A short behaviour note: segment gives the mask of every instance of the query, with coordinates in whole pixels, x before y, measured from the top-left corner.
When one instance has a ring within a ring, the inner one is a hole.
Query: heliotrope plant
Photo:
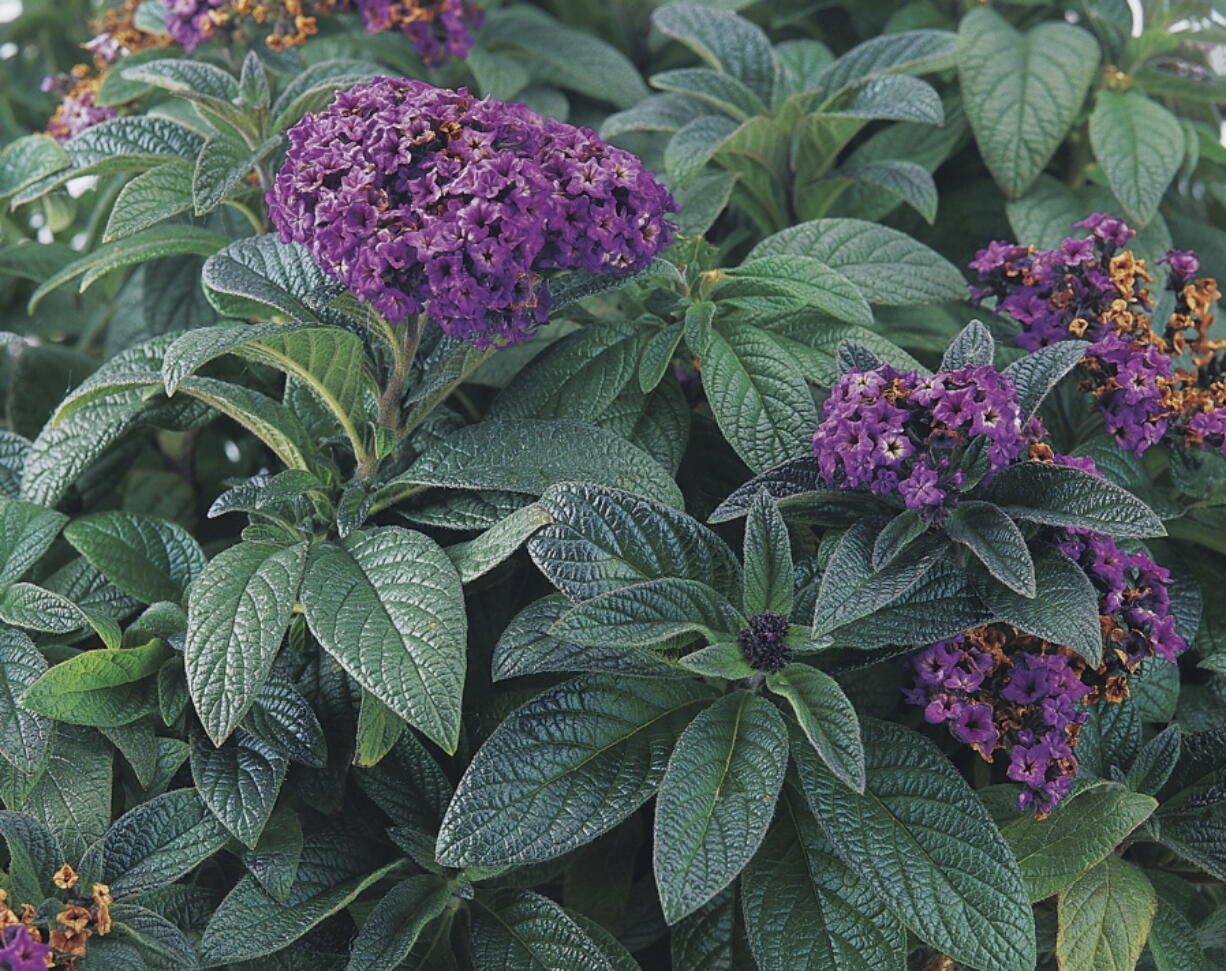
[[[1221,345],[1214,322],[1225,179],[1207,13],[1146,3],[1141,27],[1109,5],[950,8],[744,3],[734,12],[694,3],[226,3],[124,6],[94,28],[95,98],[64,140],[29,134],[0,151],[0,297],[10,309],[0,473],[0,967],[122,971],[165,968],[677,971],[1207,969],[1226,962],[1220,931],[1226,864],[1226,631],[1208,593],[1224,583]],[[5,118],[44,127],[50,101],[16,106],[0,82]],[[0,73],[53,73],[22,39]]]

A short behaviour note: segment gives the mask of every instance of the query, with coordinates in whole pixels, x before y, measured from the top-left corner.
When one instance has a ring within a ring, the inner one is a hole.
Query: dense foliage
[[[248,969],[946,971],[1205,971],[1226,965],[1226,624],[1214,598],[1226,583],[1226,343],[1213,319],[1226,269],[1226,153],[1221,136],[1223,9],[1199,0],[956,3],[945,0],[127,0],[108,8],[30,0],[0,31],[0,385],[0,970]]]

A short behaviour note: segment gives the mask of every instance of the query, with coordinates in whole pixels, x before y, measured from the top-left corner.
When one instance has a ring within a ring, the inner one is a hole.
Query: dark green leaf
[[[1060,894],[1058,906],[1059,921],[1056,951],[1061,966],[1068,968],[1092,968],[1104,971],[1131,971],[1136,967],[1157,907],[1157,898],[1154,889],[1142,871],[1131,863],[1110,855]]]
[[[945,532],[950,538],[967,547],[983,564],[994,577],[1014,592],[1025,598],[1034,598],[1036,594],[1036,568],[1024,537],[1014,521],[999,508],[991,503],[968,500],[960,503],[949,515],[944,525]]]
[[[853,706],[836,681],[824,672],[804,664],[791,663],[782,670],[768,675],[767,684],[769,689],[789,702],[804,737],[814,748],[830,770],[846,784],[858,792],[863,792],[865,787],[865,758],[859,723]],[[804,743],[799,737],[793,737],[792,746]]]
[[[193,740],[191,755],[192,776],[200,796],[213,814],[239,841],[249,847],[255,847],[271,813],[288,768],[286,759],[264,742],[244,732],[239,732],[224,746],[216,748],[202,736]]]

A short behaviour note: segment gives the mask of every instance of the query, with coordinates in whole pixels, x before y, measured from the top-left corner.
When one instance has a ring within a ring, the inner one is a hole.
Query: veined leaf
[[[19,579],[48,549],[67,520],[66,516],[38,505],[14,499],[0,498],[0,584],[7,584]]]
[[[319,317],[302,301],[329,282],[303,246],[295,243],[283,244],[273,235],[264,235],[232,242],[205,262],[201,279],[208,300],[221,314],[238,318],[267,314],[270,310],[296,321],[315,321]]]
[[[503,893],[493,898],[480,897],[473,907],[472,947],[475,971],[497,971],[523,968],[535,971],[567,971],[579,968],[592,971],[618,971],[600,947],[556,902],[525,889]]]
[[[497,865],[550,859],[593,840],[633,812],[657,791],[676,736],[684,724],[712,695],[703,685],[688,680],[635,678],[632,683],[612,675],[586,674],[550,689],[509,716],[480,748],[460,783],[439,832],[438,859],[446,866]]]
[[[375,906],[352,945],[348,967],[352,971],[360,971],[380,967],[395,968],[405,960],[426,925],[441,913],[451,896],[451,889],[442,877],[425,874],[411,877],[392,888]]]
[[[204,215],[214,210],[244,182],[253,169],[281,144],[280,135],[267,139],[253,151],[245,144],[224,135],[214,135],[207,140],[197,157],[191,179],[192,206],[196,215]]]
[[[1146,226],[1154,217],[1162,198],[1177,172],[1184,155],[1182,134],[1177,118],[1164,107],[1135,90],[1124,93],[1105,90],[1099,92],[1089,126],[1091,144],[1113,192],[1122,205],[1129,220],[1139,227]]]
[[[740,690],[726,696],[698,715],[677,740],[657,797],[654,833],[654,873],[666,922],[673,924],[697,908],[727,886],[750,860],[767,832],[787,765],[788,740],[785,723],[771,702]]]
[[[688,47],[711,67],[739,80],[756,93],[767,105],[772,102],[778,67],[769,40],[761,28],[729,11],[715,9],[697,3],[675,2],[656,10],[652,18],[654,26],[663,33]]]
[[[805,664],[790,663],[784,669],[767,675],[767,686],[771,691],[788,700],[805,739],[812,745],[829,769],[847,785],[858,792],[863,792],[865,787],[865,758],[859,723],[853,706],[836,681],[824,672]],[[794,738],[792,745],[804,744],[799,738]]]
[[[1089,345],[1087,341],[1065,340],[1037,350],[1015,361],[1004,369],[1004,374],[1014,382],[1024,417],[1034,414],[1049,392],[1079,363]]]
[[[44,760],[50,739],[51,727],[49,719],[26,708],[19,700],[23,694],[47,669],[47,662],[27,635],[17,630],[0,631],[0,753],[18,772],[33,773]]]
[[[893,73],[922,74],[942,70],[952,65],[954,54],[954,35],[946,30],[922,29],[888,34],[872,38],[858,45],[834,61],[819,78],[819,87],[829,95],[835,95],[856,82]]]
[[[104,243],[128,237],[168,219],[191,208],[192,163],[182,159],[171,159],[139,174],[125,184],[115,201],[103,238]]]
[[[1091,968],[1106,971],[1131,971],[1137,964],[1157,908],[1157,898],[1153,887],[1142,871],[1131,863],[1110,855],[1060,894],[1058,906],[1058,928],[1056,951],[1061,966],[1068,968]]]
[[[792,609],[795,580],[789,532],[777,505],[768,493],[761,490],[754,499],[747,516],[744,546],[744,610],[751,616],[764,611],[772,611],[788,617]]]
[[[998,507],[990,503],[967,500],[958,504],[951,512],[944,526],[945,531],[949,537],[968,548],[983,564],[993,576],[1010,589],[1023,597],[1032,598],[1036,595],[1035,565],[1023,535],[1013,520]]]
[[[146,714],[153,706],[151,677],[170,653],[161,641],[153,640],[142,647],[85,651],[50,668],[28,687],[20,702],[31,710],[57,720],[77,724],[109,727],[127,724]]]
[[[190,758],[192,777],[200,796],[210,811],[233,836],[248,847],[255,847],[271,814],[288,768],[286,759],[264,742],[244,732],[240,732],[224,746],[216,747],[201,735],[193,739]]]
[[[698,581],[673,578],[663,578],[621,587],[580,603],[560,618],[548,631],[555,637],[578,644],[611,647],[640,647],[653,646],[679,635],[695,632],[712,641],[726,640],[746,625],[746,619],[714,589]]]
[[[124,592],[147,605],[161,601],[180,602],[187,586],[205,567],[205,557],[196,541],[180,526],[169,521],[125,512],[102,512],[74,520],[64,530],[65,538],[102,574]]]
[[[354,533],[339,543],[319,543],[310,551],[301,596],[306,619],[315,637],[357,682],[447,751],[454,751],[459,739],[460,709],[466,666],[466,620],[460,578],[442,550],[426,536],[398,527],[382,527]]]

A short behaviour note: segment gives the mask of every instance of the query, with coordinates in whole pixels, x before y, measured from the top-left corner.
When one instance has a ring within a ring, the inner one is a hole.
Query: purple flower
[[[967,744],[984,746],[989,750],[994,747],[997,739],[997,733],[993,720],[992,708],[985,704],[970,703],[962,705],[952,721],[950,730],[956,738]]]
[[[50,946],[34,940],[27,928],[21,925],[12,925],[3,929],[2,936],[4,946],[0,950],[0,966],[8,971],[46,971],[47,966],[46,959],[52,950]]]
[[[1170,285],[1172,289],[1181,289],[1184,284],[1196,276],[1200,269],[1200,262],[1196,253],[1192,251],[1181,251],[1172,249],[1167,251],[1164,257],[1156,261],[1159,264],[1164,264],[1169,267],[1171,276]]]
[[[426,312],[447,333],[482,347],[507,345],[523,339],[548,318],[551,301],[546,271],[577,270],[624,276],[642,269],[672,238],[666,215],[677,210],[671,197],[633,155],[605,144],[591,131],[542,118],[521,105],[505,104],[407,79],[379,78],[340,94],[324,112],[306,117],[290,130],[290,150],[268,198],[270,216],[283,241],[304,243],[321,267],[394,323],[413,313]]]
[[[113,107],[96,105],[96,94],[101,81],[100,77],[75,79],[67,77],[45,79],[42,86],[45,91],[61,91],[61,101],[48,123],[48,134],[57,140],[63,142],[75,137],[94,125],[119,116]]]

